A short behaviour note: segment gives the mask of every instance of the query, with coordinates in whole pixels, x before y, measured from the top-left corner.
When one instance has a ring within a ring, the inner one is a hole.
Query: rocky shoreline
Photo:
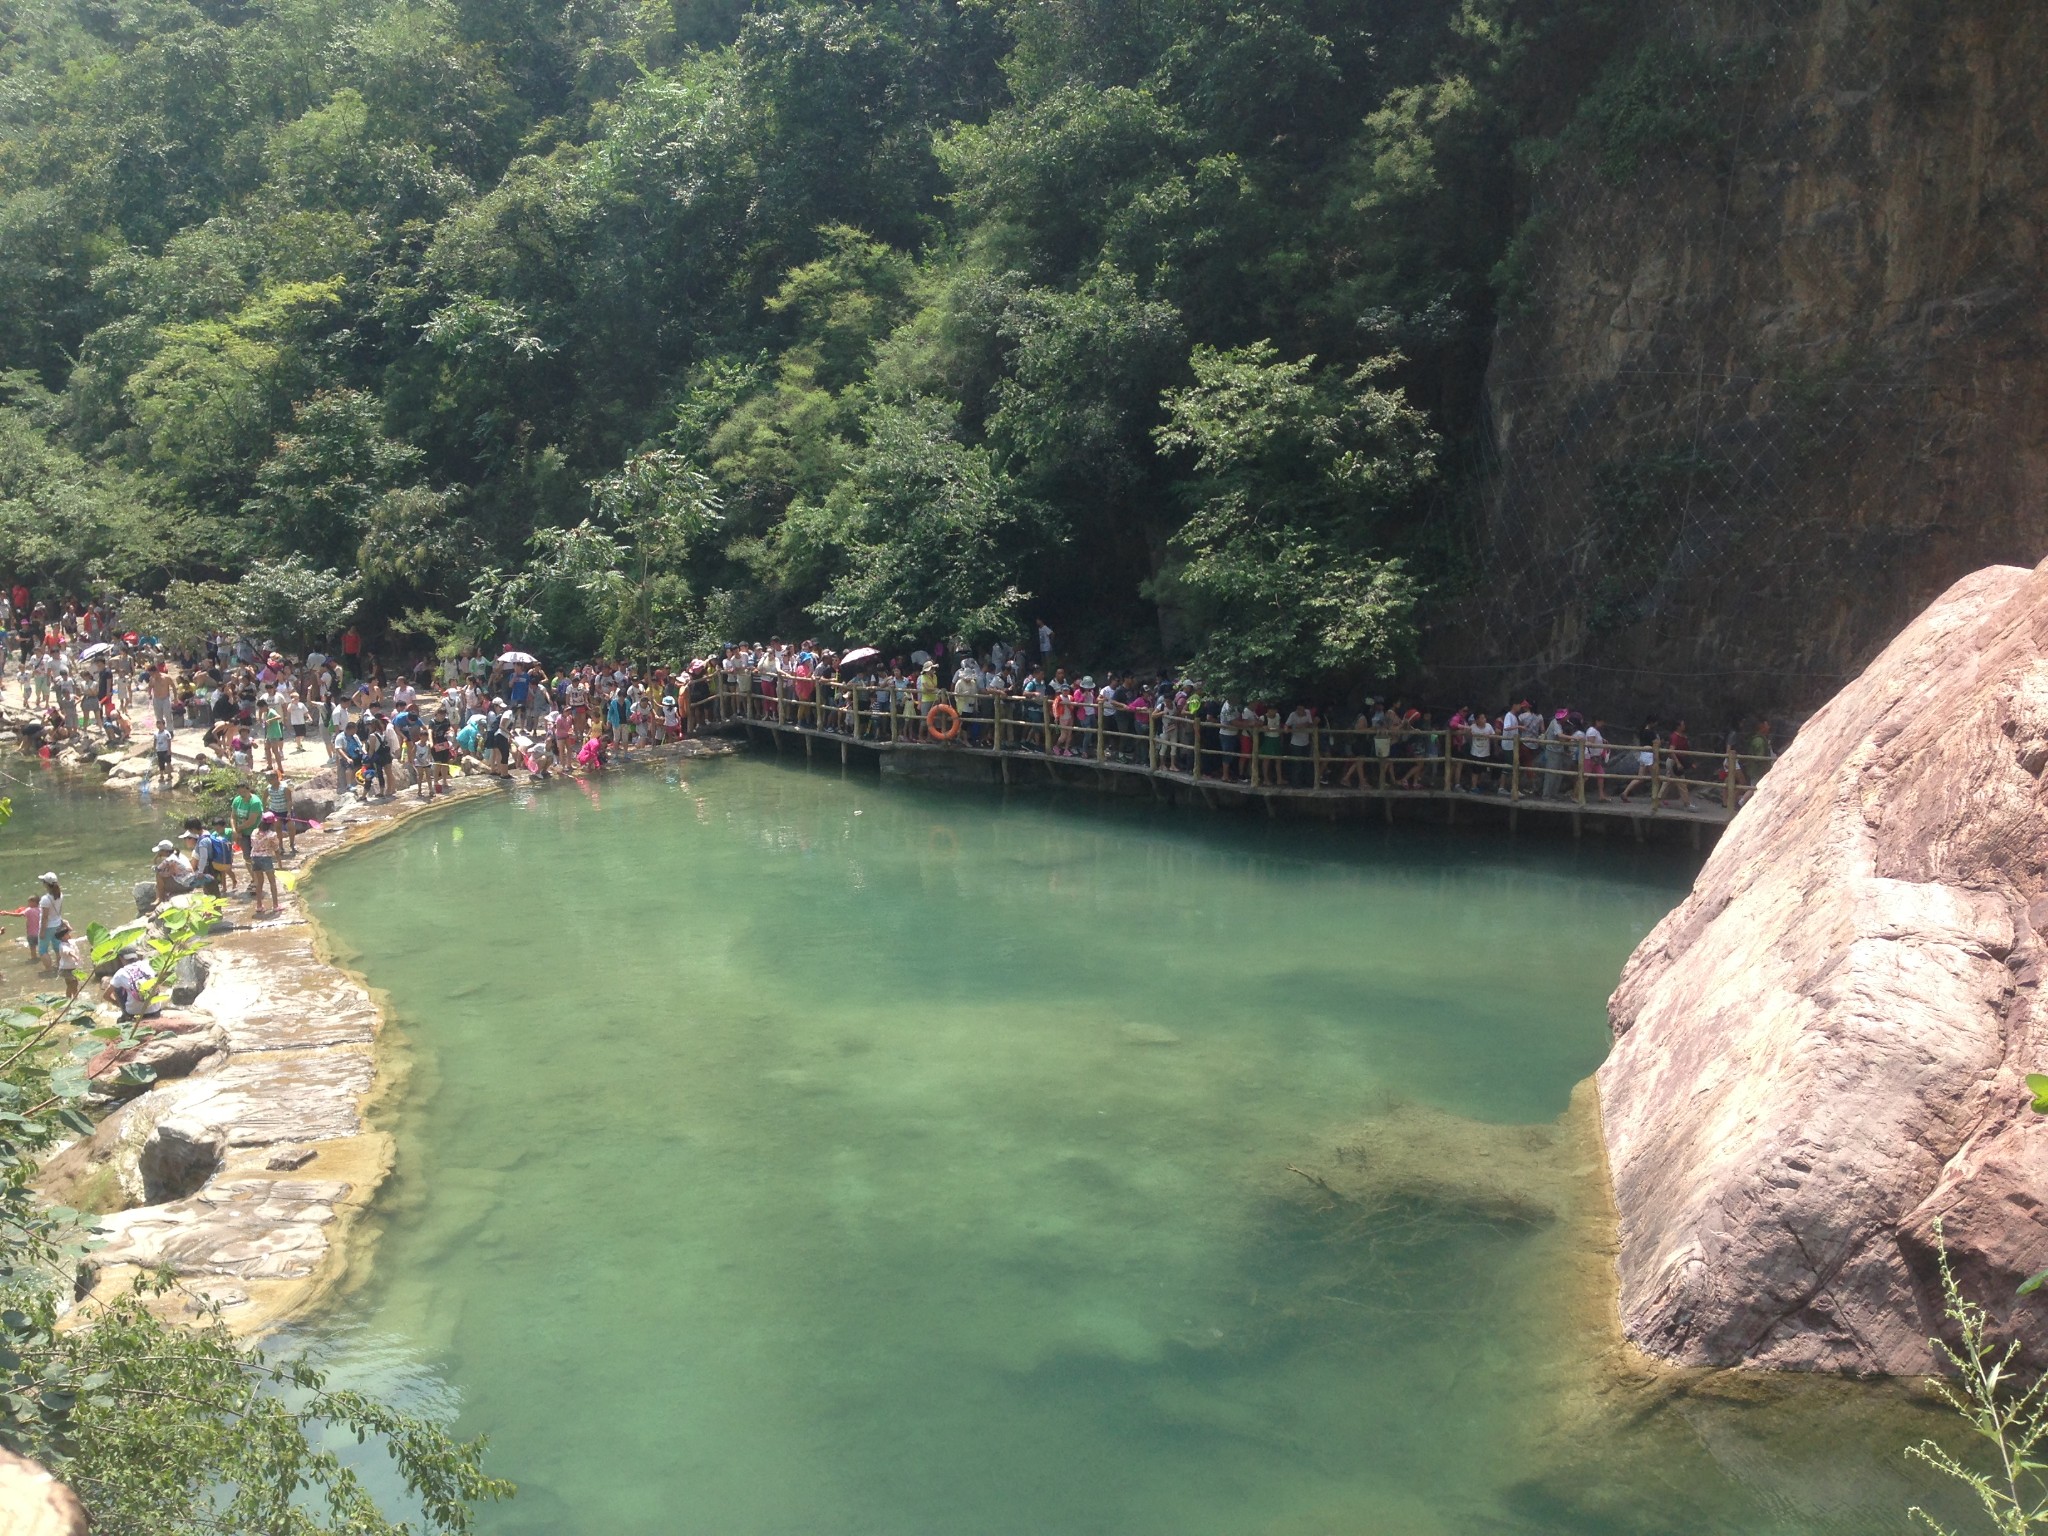
[[[192,1004],[167,1011],[144,1057],[160,1073],[157,1083],[107,1116],[93,1135],[48,1160],[40,1185],[53,1199],[95,1208],[120,1207],[99,1219],[108,1243],[93,1255],[90,1295],[113,1295],[143,1272],[167,1268],[184,1282],[161,1303],[166,1314],[195,1317],[209,1305],[238,1333],[259,1334],[305,1312],[351,1271],[349,1235],[392,1167],[392,1139],[372,1125],[369,1111],[400,1075],[378,1050],[384,1014],[366,984],[334,962],[294,888],[279,916],[243,922],[238,901],[207,948],[204,986]],[[405,794],[367,806],[345,806],[302,835],[293,886],[320,860],[363,845],[421,815],[506,790],[509,782],[475,773],[457,780],[450,795],[429,803]],[[725,754],[733,749],[723,742],[691,740],[635,755],[635,764]]]

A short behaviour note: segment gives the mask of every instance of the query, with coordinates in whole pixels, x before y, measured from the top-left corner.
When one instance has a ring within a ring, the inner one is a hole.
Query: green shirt
[[[259,820],[264,807],[262,798],[253,793],[236,795],[231,802],[232,819],[237,829],[247,826],[253,827]]]

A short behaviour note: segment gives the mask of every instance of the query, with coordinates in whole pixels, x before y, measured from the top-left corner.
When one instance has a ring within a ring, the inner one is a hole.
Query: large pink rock
[[[1955,584],[1808,724],[1724,836],[1689,896],[1635,951],[1609,1004],[1616,1043],[1597,1080],[1620,1227],[1620,1307],[1624,1333],[1643,1350],[1684,1363],[1878,1372],[1925,1371],[1940,1315],[1931,1243],[1938,1218],[1962,1284],[2048,1361],[2048,1309],[2013,1297],[2017,1282],[2048,1263],[2048,1120],[2031,1112],[2023,1075],[2048,1068],[2048,1012],[2038,987],[2048,946],[2048,829],[2042,774],[2048,763],[2048,567],[1985,569]]]

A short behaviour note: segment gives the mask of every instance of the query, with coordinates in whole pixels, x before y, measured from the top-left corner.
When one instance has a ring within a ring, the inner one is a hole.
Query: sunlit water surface
[[[522,1487],[482,1528],[554,1536],[1026,1536],[1335,1536],[1339,1533],[1863,1532],[1900,1529],[1918,1487],[1899,1451],[1929,1420],[1894,1392],[1813,1382],[1761,1393],[1647,1392],[1614,1376],[1597,1212],[1532,1222],[1429,1196],[1336,1206],[1307,1181],[1361,1121],[1418,1111],[1472,1121],[1473,1159],[1560,1116],[1605,1049],[1603,1002],[1627,953],[1684,891],[1692,865],[1669,853],[1482,835],[1296,826],[1043,798],[943,794],[742,759],[520,792],[428,820],[322,869],[306,889],[339,954],[385,992],[404,1080],[382,1111],[398,1140],[398,1172],[379,1201],[371,1277],[304,1335],[342,1374],[492,1436],[491,1467]],[[1552,1138],[1560,1192],[1598,1186],[1583,1120]]]

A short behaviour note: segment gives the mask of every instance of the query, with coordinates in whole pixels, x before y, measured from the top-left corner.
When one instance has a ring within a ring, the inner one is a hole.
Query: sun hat
[[[265,824],[274,824],[278,819],[276,813],[267,811],[261,815],[261,822]]]
[[[45,872],[38,876],[39,882],[44,884],[55,885],[59,883],[58,875],[52,871],[50,872]]]
[[[157,842],[153,849],[153,853],[161,855],[175,852],[175,845],[168,839]]]

